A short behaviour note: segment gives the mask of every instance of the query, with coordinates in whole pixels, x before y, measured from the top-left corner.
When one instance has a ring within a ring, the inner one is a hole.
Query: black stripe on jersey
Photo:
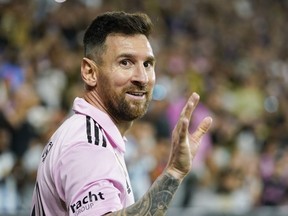
[[[38,205],[39,209],[38,209],[39,211],[39,215],[42,216],[46,216],[43,206],[42,200],[41,196],[38,182],[36,182],[36,190]],[[35,216],[35,214],[35,205],[32,213],[33,216],[33,211]]]
[[[95,144],[98,145],[99,145],[100,141],[102,141],[102,147],[106,147],[107,146],[107,142],[105,136],[104,137],[104,132],[101,126],[93,119],[94,124],[95,136]]]
[[[107,147],[107,143],[106,139],[104,135],[104,132],[100,125],[93,119],[89,116],[86,116],[86,129],[87,139],[88,143],[93,143],[95,144],[93,145],[99,145],[97,146],[101,145],[103,147]],[[94,136],[93,138],[92,134],[94,130]],[[92,124],[91,119],[93,120],[93,124],[92,126],[91,122]],[[94,138],[94,142],[93,141]]]
[[[36,216],[35,211],[35,205],[34,205],[31,215],[32,216]]]
[[[105,147],[107,146],[107,143],[106,138],[105,138],[103,129],[101,127],[102,135],[102,146]]]
[[[95,139],[94,143],[95,145],[99,145],[99,129],[98,125],[94,119],[93,118],[94,126],[94,131]]]
[[[88,143],[92,143],[91,129],[91,125],[90,121],[91,117],[87,116],[86,117],[86,131]]]

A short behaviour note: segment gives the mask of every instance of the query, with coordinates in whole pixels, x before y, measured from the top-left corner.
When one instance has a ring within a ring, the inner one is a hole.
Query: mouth
[[[148,92],[142,91],[130,91],[126,93],[128,94],[126,95],[130,95],[129,96],[134,98],[137,99],[143,99],[147,93]]]

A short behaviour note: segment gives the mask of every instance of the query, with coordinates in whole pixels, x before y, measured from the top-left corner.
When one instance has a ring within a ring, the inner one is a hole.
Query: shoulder
[[[48,153],[53,155],[51,159],[57,161],[62,159],[66,157],[73,152],[75,152],[80,155],[85,156],[89,152],[98,152],[101,156],[106,150],[106,154],[110,154],[114,152],[112,145],[109,142],[102,129],[95,120],[88,116],[80,114],[74,114],[64,121],[61,126],[57,129],[49,141],[44,150],[42,157],[47,157]]]
[[[107,167],[111,161],[115,161],[115,155],[113,147],[110,143],[101,127],[95,120],[88,116],[80,114],[75,114],[65,121],[52,138],[51,141],[54,150],[55,164],[54,168],[59,171],[60,169],[62,173],[64,173],[69,170],[71,171],[73,169],[76,173],[72,174],[74,176],[78,175],[81,170],[91,174],[95,167]]]
[[[102,128],[94,119],[89,116],[80,114],[74,114],[65,121],[58,129],[53,136],[52,139],[60,141],[64,145],[71,145],[72,143],[76,143],[80,142],[83,143],[92,144],[104,147],[107,147],[107,142],[108,142],[104,132]]]

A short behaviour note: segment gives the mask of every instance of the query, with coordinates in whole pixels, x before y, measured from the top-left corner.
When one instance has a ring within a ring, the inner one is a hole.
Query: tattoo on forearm
[[[180,181],[169,174],[165,172],[165,174],[157,179],[147,193],[141,199],[131,206],[116,213],[111,215],[120,216],[145,216],[156,216],[165,215],[168,209],[168,207],[176,191],[180,184]]]

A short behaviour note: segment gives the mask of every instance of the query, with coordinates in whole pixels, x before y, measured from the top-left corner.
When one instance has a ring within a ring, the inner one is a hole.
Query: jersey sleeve
[[[110,149],[100,146],[94,145],[87,143],[80,143],[73,146],[66,150],[60,158],[57,163],[54,174],[54,179],[58,193],[65,203],[70,216],[102,215],[108,212],[116,211],[123,208],[121,201],[121,195],[124,189],[123,184],[119,179],[119,175],[121,176],[114,153]]]

